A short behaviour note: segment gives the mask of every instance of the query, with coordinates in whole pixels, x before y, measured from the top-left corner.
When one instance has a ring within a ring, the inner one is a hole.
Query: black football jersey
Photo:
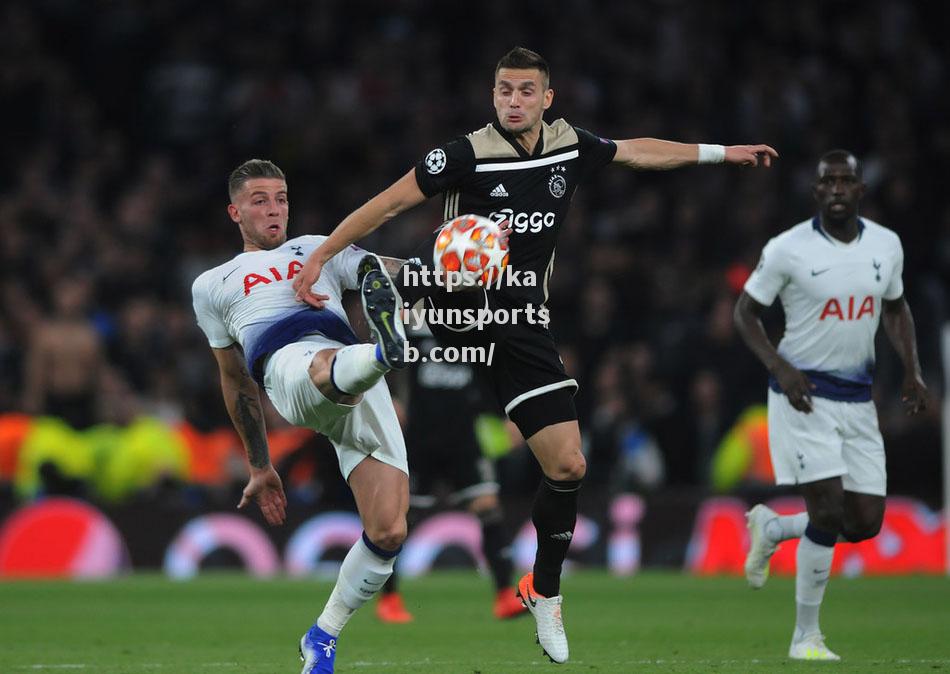
[[[503,285],[497,292],[507,295],[518,304],[542,304],[546,302],[548,281],[553,269],[557,234],[566,216],[574,191],[597,170],[612,161],[616,152],[616,144],[559,119],[549,125],[543,122],[540,137],[533,153],[529,153],[496,122],[432,150],[416,166],[415,175],[421,190],[428,197],[444,193],[444,220],[469,213],[485,216],[498,223],[507,219],[511,224],[509,266],[519,273],[522,281],[531,278],[523,273],[530,270],[536,282],[532,285]]]
[[[488,408],[487,399],[483,394],[482,383],[473,364],[458,362],[433,362],[432,350],[440,344],[429,332],[418,336],[413,332],[412,346],[418,350],[420,358],[409,367],[409,425],[406,436],[415,444],[432,441],[445,442],[447,438],[454,438],[458,441],[467,440],[467,436],[474,432],[474,417],[480,412]]]

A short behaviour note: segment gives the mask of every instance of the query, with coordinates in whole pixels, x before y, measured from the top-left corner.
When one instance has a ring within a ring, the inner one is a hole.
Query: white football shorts
[[[308,335],[298,342],[286,346],[273,353],[266,362],[264,381],[267,394],[277,410],[287,421],[297,426],[309,428],[325,435],[335,447],[342,475],[346,480],[354,468],[369,455],[408,474],[407,450],[386,381],[382,378],[366,392],[356,405],[346,405],[333,402],[326,398],[312,382],[308,370],[314,355],[320,350],[341,348],[345,345],[318,335]]]
[[[884,496],[886,492],[886,474],[884,446],[873,401],[854,403],[812,397],[812,412],[808,414],[795,410],[784,395],[768,389],[768,428],[770,453],[777,484],[804,484],[841,475],[844,490],[860,493]]]

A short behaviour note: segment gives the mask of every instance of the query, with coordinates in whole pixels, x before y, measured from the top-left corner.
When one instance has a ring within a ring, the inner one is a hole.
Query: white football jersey
[[[319,235],[305,235],[290,239],[274,250],[243,252],[227,262],[201,274],[195,281],[192,288],[194,307],[198,323],[213,348],[224,348],[235,342],[240,344],[248,360],[261,346],[261,340],[274,338],[267,329],[282,325],[300,331],[319,332],[339,342],[343,336],[353,336],[342,303],[343,290],[357,288],[358,263],[367,252],[355,246],[348,247],[332,258],[323,268],[319,278],[312,288],[314,292],[330,296],[323,310],[315,310],[295,300],[292,281],[308,257],[327,237]]]
[[[898,234],[864,217],[859,220],[859,236],[848,244],[836,240],[824,231],[817,217],[801,223],[770,240],[765,247],[758,265],[745,285],[745,291],[756,301],[768,307],[779,295],[786,317],[785,333],[778,347],[779,353],[798,369],[825,373],[856,384],[870,384],[873,376],[874,360],[874,339],[880,320],[883,299],[893,300],[902,296],[903,251]]]

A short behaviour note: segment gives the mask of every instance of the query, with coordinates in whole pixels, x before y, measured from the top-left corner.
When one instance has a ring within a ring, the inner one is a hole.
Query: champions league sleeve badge
[[[434,175],[440,173],[445,168],[446,162],[446,155],[444,150],[438,148],[429,152],[425,158],[424,162],[426,167],[427,172]]]

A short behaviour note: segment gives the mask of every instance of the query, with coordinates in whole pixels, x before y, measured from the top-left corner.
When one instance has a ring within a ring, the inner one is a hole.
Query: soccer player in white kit
[[[874,363],[874,336],[881,321],[904,366],[902,398],[910,415],[925,409],[927,397],[918,362],[913,318],[902,291],[903,252],[898,235],[857,213],[865,189],[858,160],[849,152],[834,149],[819,159],[813,191],[820,213],[770,240],[736,305],[734,322],[747,345],[769,370],[768,417],[770,451],[777,483],[799,485],[808,511],[783,517],[759,503],[746,514],[752,542],[744,568],[751,587],[762,588],[767,578],[769,561],[779,542],[800,537],[796,560],[796,623],[788,655],[791,659],[840,660],[824,643],[818,618],[837,540],[856,542],[877,536],[883,520],[886,490],[885,453],[871,392]],[[771,345],[759,316],[779,296],[786,315],[785,333],[777,349]]]
[[[406,517],[409,499],[406,448],[383,374],[402,365],[405,334],[400,315],[402,302],[385,268],[396,269],[402,261],[378,257],[352,246],[331,261],[312,290],[327,302],[320,311],[296,301],[292,280],[307,258],[327,237],[310,235],[287,240],[289,205],[284,173],[272,162],[254,159],[241,164],[230,176],[228,214],[241,230],[244,252],[198,277],[193,286],[194,308],[218,363],[226,407],[246,449],[251,473],[239,507],[256,500],[268,524],[279,525],[285,520],[286,499],[279,476],[270,463],[260,393],[264,389],[280,414],[291,423],[326,434],[336,449],[341,471],[353,492],[364,528],[363,535],[346,554],[335,586],[321,615],[299,642],[304,674],[333,672],[338,635],[353,612],[374,595],[388,578],[407,531]],[[365,315],[378,344],[359,343],[348,322],[340,299],[344,289],[360,289]]]

